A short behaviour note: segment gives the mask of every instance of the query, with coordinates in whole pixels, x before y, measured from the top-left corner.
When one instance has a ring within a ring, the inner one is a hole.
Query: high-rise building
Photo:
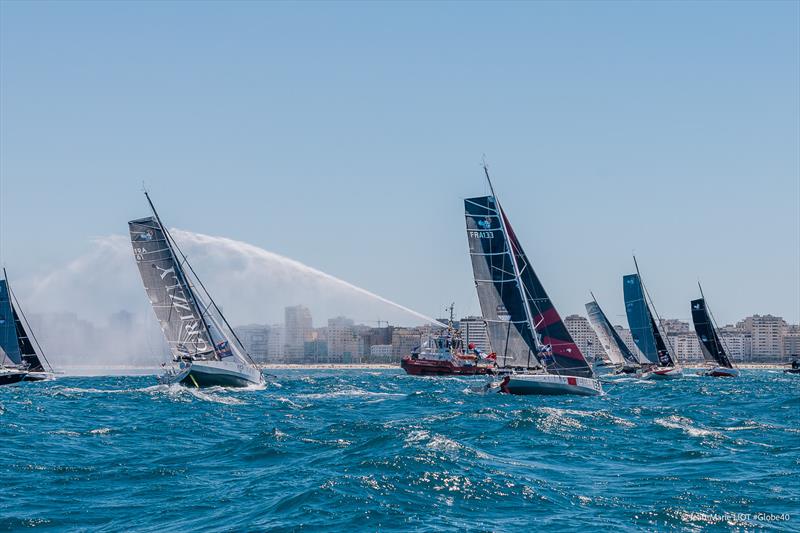
[[[586,358],[603,357],[602,348],[598,339],[587,318],[576,314],[567,316],[563,321],[569,333],[580,350]]]
[[[776,360],[782,356],[784,348],[783,343],[783,337],[787,330],[787,325],[783,318],[770,315],[754,315],[745,319],[738,324],[743,330],[751,332],[752,342],[752,354],[754,362]]]
[[[661,319],[661,327],[666,335],[675,335],[680,334],[693,333],[693,329],[690,328],[690,324],[688,322],[677,319]]]
[[[236,334],[245,349],[250,355],[255,362],[262,363],[268,362],[268,351],[270,332],[269,326],[254,324],[235,327]]]
[[[694,332],[686,332],[682,333],[669,335],[667,339],[671,346],[678,363],[698,363],[704,360],[698,337]]]
[[[782,354],[784,359],[796,359],[800,358],[800,325],[789,325],[783,337],[783,352]]]
[[[284,346],[285,342],[284,337],[284,324],[274,324],[268,327],[270,333],[267,342],[267,360],[271,362],[282,362],[285,360],[284,355]]]
[[[310,311],[307,307],[300,305],[295,306],[290,306],[285,308],[285,340],[284,357],[287,362],[302,362],[305,354],[305,342],[313,341],[313,323]]]
[[[493,350],[489,341],[485,322],[482,317],[470,316],[469,317],[461,318],[459,322],[462,338],[466,346],[473,342],[478,350],[488,353]]]
[[[402,328],[394,327],[392,335],[393,356],[398,359],[410,354],[414,349],[418,349],[421,345],[422,331],[417,328]]]
[[[363,350],[361,336],[356,333],[356,329],[353,320],[342,316],[328,320],[327,335],[327,346],[328,356],[332,359],[347,363],[358,362],[363,354]]]

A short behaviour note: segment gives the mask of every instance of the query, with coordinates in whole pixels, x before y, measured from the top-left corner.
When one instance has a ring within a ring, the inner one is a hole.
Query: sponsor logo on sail
[[[484,219],[482,219],[477,221],[477,225],[481,228],[483,229],[487,229],[491,227],[491,220],[488,218]]]
[[[497,306],[496,311],[499,320],[505,321],[509,321],[511,318],[511,316],[504,305],[501,304]]]

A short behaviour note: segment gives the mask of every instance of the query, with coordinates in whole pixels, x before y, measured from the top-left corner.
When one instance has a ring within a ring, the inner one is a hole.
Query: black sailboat
[[[600,394],[602,390],[585,358],[569,333],[529,261],[494,193],[487,166],[483,169],[493,194],[464,200],[467,234],[475,284],[492,349],[495,353],[503,380],[500,390],[515,394],[576,394],[589,395]]]
[[[218,307],[161,221],[147,192],[144,192],[153,213],[150,217],[129,221],[129,228],[134,256],[148,297],[173,356],[172,365],[165,366],[165,373],[159,378],[163,384],[179,383],[196,387],[215,386],[239,387],[264,384],[264,378]]]
[[[5,373],[12,372],[21,372],[25,374],[20,378],[29,381],[40,381],[54,377],[54,373],[41,347],[31,332],[30,336],[27,331],[32,331],[19,303],[8,281],[8,276],[4,267],[3,277],[0,281],[0,349],[3,355],[0,359],[0,368],[5,368]],[[5,379],[14,379],[7,375]],[[34,344],[38,347],[39,351],[35,349]]]
[[[699,340],[702,353],[705,359],[711,366],[703,375],[718,377],[737,377],[740,373],[734,366],[726,350],[710,311],[708,307],[701,287],[698,282],[701,298],[691,301],[691,310],[695,331]]]

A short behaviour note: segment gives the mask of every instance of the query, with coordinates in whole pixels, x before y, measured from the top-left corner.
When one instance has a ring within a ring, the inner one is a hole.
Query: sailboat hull
[[[159,378],[160,382],[166,384],[179,383],[183,385],[197,388],[218,386],[223,387],[245,387],[261,385],[265,382],[262,373],[256,368],[234,361],[202,361],[198,360],[190,363],[182,363],[179,368],[169,370]]]
[[[28,372],[23,371],[19,371],[3,370],[0,373],[0,385],[7,385],[17,383],[23,381],[27,373]]]
[[[518,395],[561,395],[568,394],[590,396],[603,394],[602,387],[598,379],[579,377],[554,375],[550,374],[513,374],[504,378],[500,388],[502,392]]]
[[[710,369],[703,373],[704,376],[719,377],[738,377],[739,373],[738,369],[719,366]]]
[[[662,380],[683,378],[683,373],[682,368],[678,367],[658,367],[643,374],[641,379],[649,379]]]
[[[49,372],[41,372],[36,371],[32,372],[28,372],[23,381],[43,381],[47,380],[54,379],[54,374]]]

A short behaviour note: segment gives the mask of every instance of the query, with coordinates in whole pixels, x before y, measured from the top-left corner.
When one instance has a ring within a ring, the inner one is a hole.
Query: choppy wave
[[[196,389],[155,384],[152,377],[61,378],[55,381],[0,387],[0,529],[160,530],[260,530],[505,531],[541,528],[568,531],[577,529],[656,530],[799,529],[800,487],[792,481],[800,463],[800,411],[796,400],[800,378],[747,370],[736,380],[705,378],[665,381],[616,380],[602,397],[515,397],[471,392],[482,378],[432,379],[406,377],[395,371],[290,371],[279,371],[279,382],[260,390]],[[767,522],[762,517],[791,515],[789,522]]]

